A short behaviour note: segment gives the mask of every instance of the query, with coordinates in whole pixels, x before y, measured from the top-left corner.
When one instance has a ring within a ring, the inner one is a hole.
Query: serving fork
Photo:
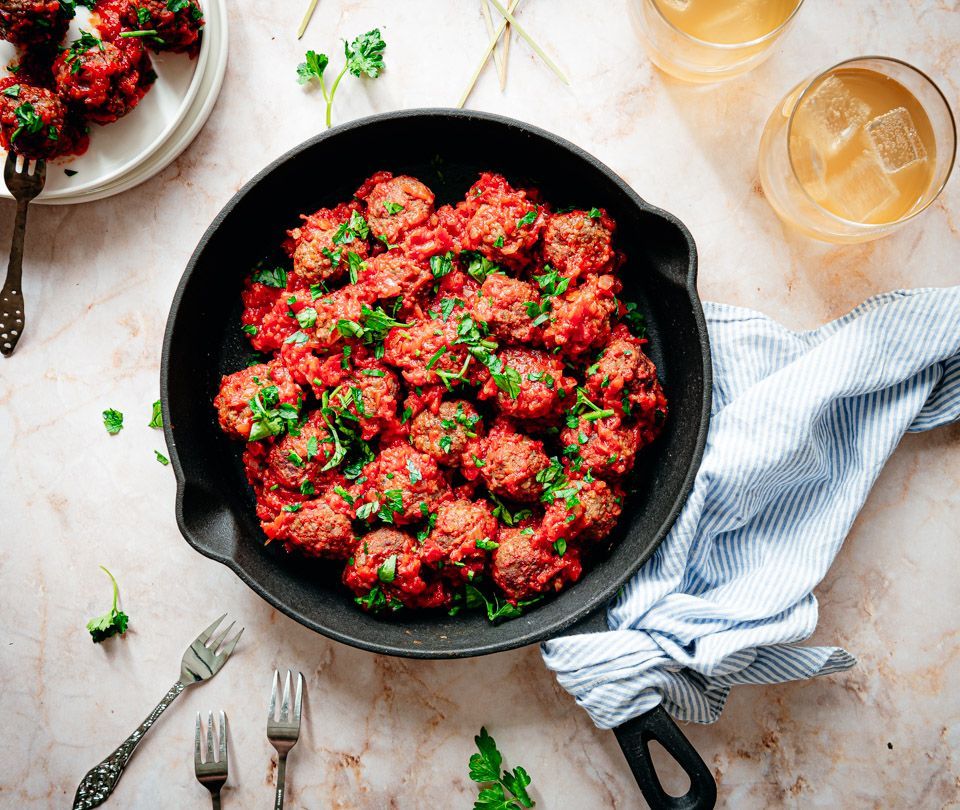
[[[23,331],[25,320],[25,310],[22,286],[22,268],[27,216],[29,203],[41,193],[45,185],[46,167],[44,160],[31,161],[9,150],[4,167],[4,179],[9,192],[18,202],[7,275],[0,296],[0,353],[7,358],[12,355]]]
[[[132,755],[145,734],[168,707],[186,688],[216,675],[231,655],[243,631],[242,627],[232,639],[225,641],[235,622],[213,636],[225,618],[225,613],[200,634],[183,655],[179,680],[169,689],[160,702],[137,729],[112,753],[83,777],[75,795],[73,806],[74,810],[86,810],[100,805],[111,795]]]
[[[218,740],[216,750],[214,744],[214,722],[213,713],[209,711],[205,735],[206,741],[205,753],[202,747],[202,736],[201,716],[199,711],[196,716],[195,751],[195,773],[199,782],[211,792],[213,810],[221,810],[220,791],[228,779],[227,723],[225,713],[219,711]]]
[[[289,752],[299,739],[302,712],[303,678],[301,673],[297,673],[295,692],[291,695],[292,672],[288,669],[277,717],[277,701],[280,678],[279,670],[275,670],[267,724],[267,737],[278,753],[277,783],[275,795],[275,810],[282,810],[284,801],[286,759]],[[291,698],[293,705],[291,714]]]

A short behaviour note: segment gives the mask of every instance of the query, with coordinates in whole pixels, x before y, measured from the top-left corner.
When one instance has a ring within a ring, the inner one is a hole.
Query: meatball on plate
[[[277,543],[292,554],[331,560],[361,609],[391,615],[400,610],[443,609],[452,614],[491,602],[512,615],[578,581],[591,562],[614,542],[637,457],[658,438],[670,410],[633,303],[622,299],[614,218],[600,208],[556,210],[536,187],[522,187],[497,172],[483,172],[459,202],[437,208],[435,192],[419,178],[383,170],[371,175],[347,198],[302,214],[278,247],[276,265],[265,260],[252,270],[242,290],[241,329],[254,350],[270,355],[267,361],[224,375],[214,403],[222,432],[248,445],[246,468],[266,542]]]

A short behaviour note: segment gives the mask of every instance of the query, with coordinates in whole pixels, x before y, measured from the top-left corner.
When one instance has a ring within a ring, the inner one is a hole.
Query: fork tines
[[[208,713],[205,734],[202,725],[201,714],[197,712],[195,735],[195,773],[197,778],[212,794],[217,795],[227,780],[228,772],[227,723],[225,713],[220,711],[216,730],[213,712]],[[215,745],[215,730],[217,739]],[[205,748],[203,744],[205,736]]]
[[[279,706],[277,702],[280,679],[280,671],[275,669],[268,715],[268,737],[277,747],[277,741],[286,742],[288,751],[299,737],[302,713],[303,681],[302,673],[297,672],[295,685],[292,684],[294,672],[287,670]]]
[[[181,668],[181,679],[184,684],[205,680],[217,673],[233,652],[244,628],[240,628],[232,638],[226,639],[237,622],[232,622],[224,628],[217,632],[226,617],[225,613],[201,633],[185,652]]]

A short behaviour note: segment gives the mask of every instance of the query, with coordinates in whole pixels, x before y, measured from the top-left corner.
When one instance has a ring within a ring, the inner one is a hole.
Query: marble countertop
[[[334,113],[337,122],[392,109],[455,103],[487,39],[477,0],[323,0],[302,44],[293,37],[306,0],[271,3],[237,0],[230,4],[231,61],[221,98],[207,126],[182,157],[153,181],[116,198],[78,207],[38,207],[31,213],[24,284],[30,324],[14,358],[0,361],[0,719],[0,807],[67,807],[80,776],[131,731],[174,679],[183,647],[210,618],[228,610],[247,626],[235,658],[214,681],[187,693],[157,725],[128,768],[111,806],[154,809],[208,806],[191,766],[194,711],[224,708],[231,722],[231,777],[225,807],[269,806],[274,767],[262,726],[273,667],[301,669],[309,684],[305,731],[289,762],[289,805],[307,808],[469,807],[476,792],[465,771],[474,733],[486,724],[512,762],[530,770],[542,809],[644,806],[612,734],[597,730],[543,667],[536,647],[460,662],[417,662],[370,655],[318,637],[265,605],[227,569],[194,553],[181,538],[174,519],[174,474],[153,459],[164,438],[145,426],[158,388],[161,337],[171,296],[197,239],[229,197],[264,164],[322,128],[322,102],[297,86],[292,73],[306,46],[340,54],[339,42],[379,24],[388,43],[388,72],[376,82],[343,84]],[[501,95],[491,67],[482,78],[469,106],[525,119],[582,145],[622,175],[647,199],[679,215],[699,243],[702,297],[758,308],[796,327],[811,327],[842,314],[870,295],[893,288],[960,284],[960,177],[925,215],[891,238],[853,248],[822,245],[786,231],[762,197],[756,171],[757,144],[765,118],[786,90],[802,77],[847,57],[873,52],[903,57],[935,77],[956,109],[960,108],[960,7],[955,0],[809,0],[770,62],[731,84],[699,88],[670,81],[651,67],[628,23],[626,1],[524,0],[520,18],[567,70],[572,86],[561,86],[521,40],[513,43],[508,90]],[[960,430],[959,426],[906,438],[884,471],[829,575],[818,590],[822,615],[814,641],[842,645],[860,659],[854,670],[810,682],[735,690],[718,724],[684,728],[718,778],[721,807],[960,807],[960,542]],[[83,624],[108,604],[109,584],[97,567],[101,562],[117,573],[132,626],[125,639],[93,646]],[[127,428],[112,439],[103,430],[99,413],[108,406],[125,411]],[[8,244],[14,207],[0,204],[0,244]]]

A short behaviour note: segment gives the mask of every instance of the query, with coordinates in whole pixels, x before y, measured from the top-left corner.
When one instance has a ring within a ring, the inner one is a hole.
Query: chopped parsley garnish
[[[111,408],[103,411],[102,415],[103,423],[106,430],[110,435],[117,435],[123,428],[124,415],[119,411]]]
[[[381,37],[379,29],[374,29],[357,37],[350,43],[344,42],[345,64],[328,89],[324,77],[325,70],[329,63],[329,57],[325,54],[307,51],[304,62],[297,67],[298,83],[305,84],[314,81],[318,82],[326,105],[325,123],[327,127],[331,127],[333,101],[341,80],[347,72],[357,77],[365,76],[375,80],[385,68],[383,56],[386,45]]]
[[[488,619],[492,624],[501,620],[517,618],[523,614],[523,609],[542,601],[542,596],[527,600],[521,600],[515,605],[505,601],[502,604],[497,596],[488,597],[473,585],[467,584],[465,588],[465,605],[468,609],[485,608]]]
[[[633,302],[623,302],[625,312],[623,316],[623,320],[632,334],[638,338],[645,338],[647,333],[645,316],[638,311],[637,304]]]
[[[335,245],[342,245],[349,244],[358,239],[362,240],[367,238],[369,234],[369,227],[367,221],[358,211],[353,210],[348,221],[340,224],[334,234],[332,240]]]
[[[493,247],[502,248],[504,245],[504,237],[502,234],[496,238],[493,243]]]
[[[129,621],[128,615],[117,609],[119,594],[117,581],[111,572],[103,566],[99,566],[110,578],[112,584],[113,594],[112,606],[108,612],[89,621],[86,626],[94,643],[99,643],[117,634],[122,635],[126,632]]]
[[[404,206],[400,204],[389,201],[385,201],[383,205],[385,210],[388,214],[392,216],[397,214],[405,210]]]
[[[469,251],[464,251],[460,253],[460,258],[467,262],[466,271],[471,277],[482,284],[490,274],[500,272],[499,266],[495,264],[477,252]]]
[[[535,208],[516,221],[516,227],[519,229],[533,224],[537,218],[538,210]]]
[[[151,419],[148,424],[149,428],[159,429],[163,429],[163,421],[161,400],[157,400],[152,405]]]
[[[559,296],[565,293],[569,285],[570,279],[561,276],[558,271],[548,265],[544,265],[544,274],[533,276],[538,283],[544,296]]]
[[[482,785],[488,785],[480,790],[473,810],[518,810],[534,807],[535,803],[530,797],[527,788],[531,782],[531,778],[523,767],[518,766],[511,771],[501,770],[502,758],[494,740],[483,727],[475,740],[479,753],[471,755],[469,763],[469,775],[472,780]]]
[[[563,557],[567,549],[567,543],[564,538],[560,538],[553,543],[553,547],[558,556]]]
[[[154,450],[157,461],[164,466],[169,465],[169,459],[162,454],[158,451]]]
[[[241,331],[249,335],[254,336],[257,334],[258,330],[256,326],[251,324],[246,324],[241,326]]]
[[[364,303],[361,308],[361,316],[359,322],[351,320],[341,319],[337,322],[337,330],[343,337],[358,339],[366,345],[373,346],[382,345],[382,341],[392,328],[407,328],[410,324],[398,321],[389,315],[379,306],[372,309]]]
[[[588,217],[592,219],[597,219],[601,218],[601,210],[593,206],[588,213]]]
[[[103,41],[92,34],[81,29],[80,32],[81,36],[73,42],[67,50],[67,55],[65,62],[70,68],[72,74],[78,73],[82,67],[80,57],[92,49],[96,48],[103,52],[106,49]]]
[[[281,267],[275,267],[271,268],[258,268],[253,271],[251,278],[253,282],[263,284],[267,286],[281,289],[286,287],[287,283],[287,271]]]
[[[302,507],[302,503],[297,502],[285,505],[282,508],[283,511],[291,513],[299,512]]]
[[[299,415],[299,401],[296,406],[291,403],[279,403],[279,389],[275,384],[262,387],[248,404],[254,417],[248,441],[253,442],[261,440],[269,436],[277,436],[288,430],[290,426],[298,421]]]
[[[21,133],[36,134],[40,132],[44,126],[44,122],[31,103],[25,102],[17,107],[15,111],[15,117],[18,125],[10,137],[11,144],[15,141]]]
[[[478,549],[485,550],[493,550],[500,547],[498,542],[492,541],[488,538],[477,539],[475,544]]]
[[[396,611],[402,609],[402,605],[397,599],[389,599],[384,595],[379,586],[375,586],[365,597],[355,597],[354,602],[367,610],[374,613],[378,613],[387,608]]]
[[[345,488],[340,485],[336,485],[333,489],[334,493],[340,496],[348,505],[352,505],[354,503],[355,499]]]
[[[521,509],[513,513],[510,512],[509,508],[499,499],[491,493],[490,498],[496,505],[492,511],[493,516],[497,518],[508,527],[513,527],[520,522],[532,516],[532,510],[528,509]],[[480,460],[474,455],[475,464]],[[482,464],[477,466],[483,466]]]
[[[4,89],[1,93],[5,96],[13,98],[18,98],[20,94],[21,90],[21,84],[14,84]]]
[[[453,269],[453,254],[449,252],[444,255],[439,255],[431,257],[429,261],[431,271],[435,279],[439,279],[449,274]]]
[[[356,284],[358,280],[360,272],[366,269],[366,264],[356,252],[352,251],[347,251],[348,265],[348,276],[351,283]]]
[[[315,326],[318,315],[317,311],[312,307],[305,307],[296,314],[296,319],[300,326],[305,329],[312,328]]]
[[[409,473],[410,484],[416,484],[422,480],[422,474],[420,470],[416,465],[413,459],[409,459],[406,466]]]
[[[568,415],[567,425],[571,427],[577,427],[576,418],[571,425],[569,415],[578,415],[585,421],[592,421],[616,415],[612,409],[602,409],[589,399],[586,392],[583,388],[578,386],[576,402]]]
[[[378,578],[381,582],[388,583],[393,582],[396,576],[397,554],[392,554],[377,569]]]

